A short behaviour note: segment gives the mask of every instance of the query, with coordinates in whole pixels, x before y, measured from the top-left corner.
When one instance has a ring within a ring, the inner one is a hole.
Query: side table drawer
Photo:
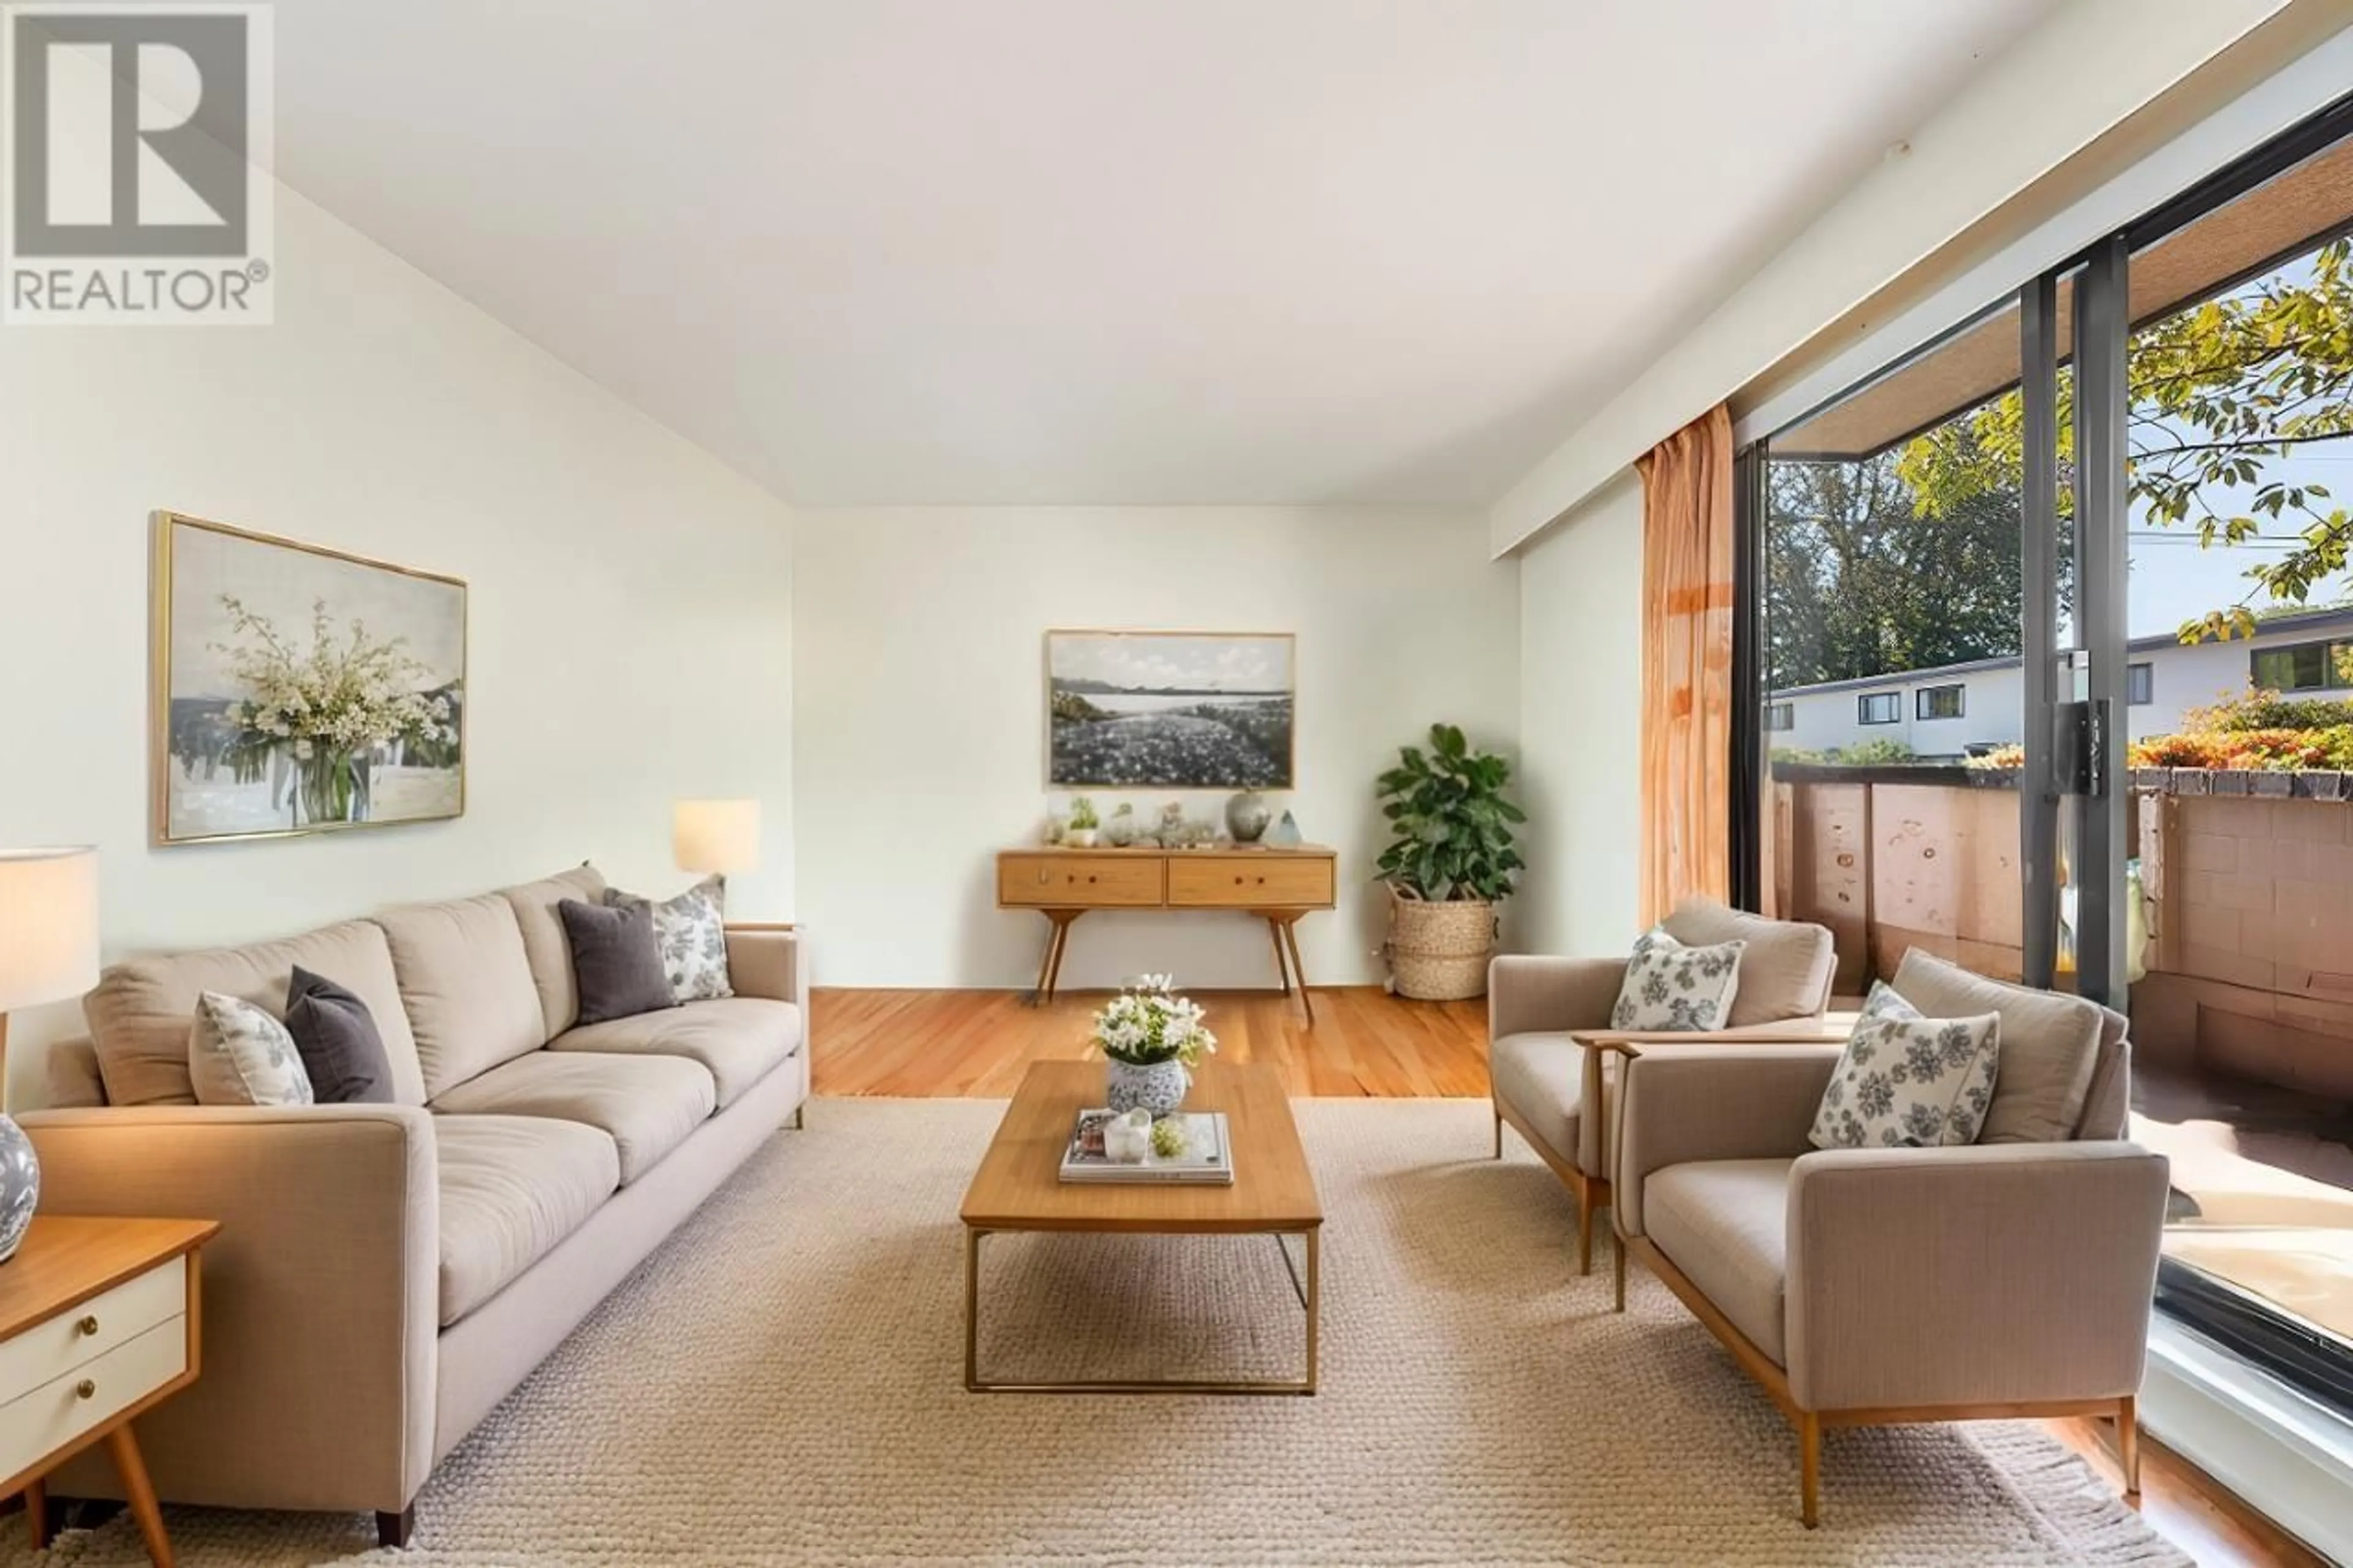
[[[160,1322],[183,1315],[186,1309],[186,1258],[176,1257],[79,1305],[35,1325],[0,1343],[0,1405],[135,1338]]]
[[[0,1406],[0,1477],[14,1476],[40,1461],[179,1376],[186,1368],[188,1320],[175,1316]]]

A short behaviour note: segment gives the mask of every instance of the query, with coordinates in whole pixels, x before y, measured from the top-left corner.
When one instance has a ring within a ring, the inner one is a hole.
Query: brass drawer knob
[[[76,1333],[84,1337],[94,1337],[99,1331],[100,1327],[99,1321],[95,1315],[85,1315],[79,1320],[76,1325]]]
[[[83,1379],[77,1385],[75,1391],[78,1399],[88,1400],[94,1396],[97,1388],[93,1380]]]

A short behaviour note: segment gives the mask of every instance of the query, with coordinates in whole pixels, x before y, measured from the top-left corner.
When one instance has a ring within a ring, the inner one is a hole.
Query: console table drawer
[[[1275,857],[1261,855],[1200,855],[1170,860],[1168,902],[1176,906],[1243,908],[1330,907],[1335,901],[1334,862],[1323,857]]]
[[[998,865],[998,900],[1001,905],[1058,908],[1157,907],[1164,902],[1163,862],[1155,858],[1062,853],[1001,857]]]

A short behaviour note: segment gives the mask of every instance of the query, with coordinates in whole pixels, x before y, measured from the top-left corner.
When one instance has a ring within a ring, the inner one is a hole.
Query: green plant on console
[[[1515,847],[1514,827],[1527,818],[1503,793],[1511,774],[1508,761],[1497,754],[1471,751],[1460,728],[1440,723],[1430,727],[1428,752],[1414,745],[1400,748],[1400,763],[1379,775],[1376,787],[1396,837],[1377,861],[1380,872],[1406,891],[1429,901],[1501,900],[1512,891],[1515,873],[1525,865]]]
[[[1101,826],[1096,808],[1089,797],[1080,795],[1072,801],[1068,822],[1069,828],[1081,831],[1095,830]]]

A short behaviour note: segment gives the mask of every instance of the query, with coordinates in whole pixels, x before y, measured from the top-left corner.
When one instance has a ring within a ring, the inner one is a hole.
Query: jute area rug
[[[1796,1447],[1784,1420],[1659,1284],[1636,1270],[1626,1316],[1611,1313],[1608,1268],[1575,1275],[1567,1194],[1514,1140],[1495,1163],[1485,1101],[1302,1100],[1297,1109],[1325,1209],[1323,1393],[1313,1398],[975,1396],[961,1388],[961,1195],[1003,1102],[827,1100],[811,1105],[807,1131],[780,1133],[444,1465],[419,1500],[419,1547],[377,1553],[366,1518],[171,1510],[174,1538],[188,1567],[317,1563],[644,1565],[754,1563],[1867,1564],[2184,1563],[2080,1460],[2029,1426],[1895,1428],[1830,1435],[1822,1529],[1799,1525]],[[997,1237],[985,1260],[983,1363],[990,1377],[1288,1373],[1299,1356],[1302,1314],[1271,1241]],[[48,1563],[125,1566],[144,1562],[128,1519],[61,1538]],[[30,1562],[17,1526],[0,1545],[0,1562]]]

